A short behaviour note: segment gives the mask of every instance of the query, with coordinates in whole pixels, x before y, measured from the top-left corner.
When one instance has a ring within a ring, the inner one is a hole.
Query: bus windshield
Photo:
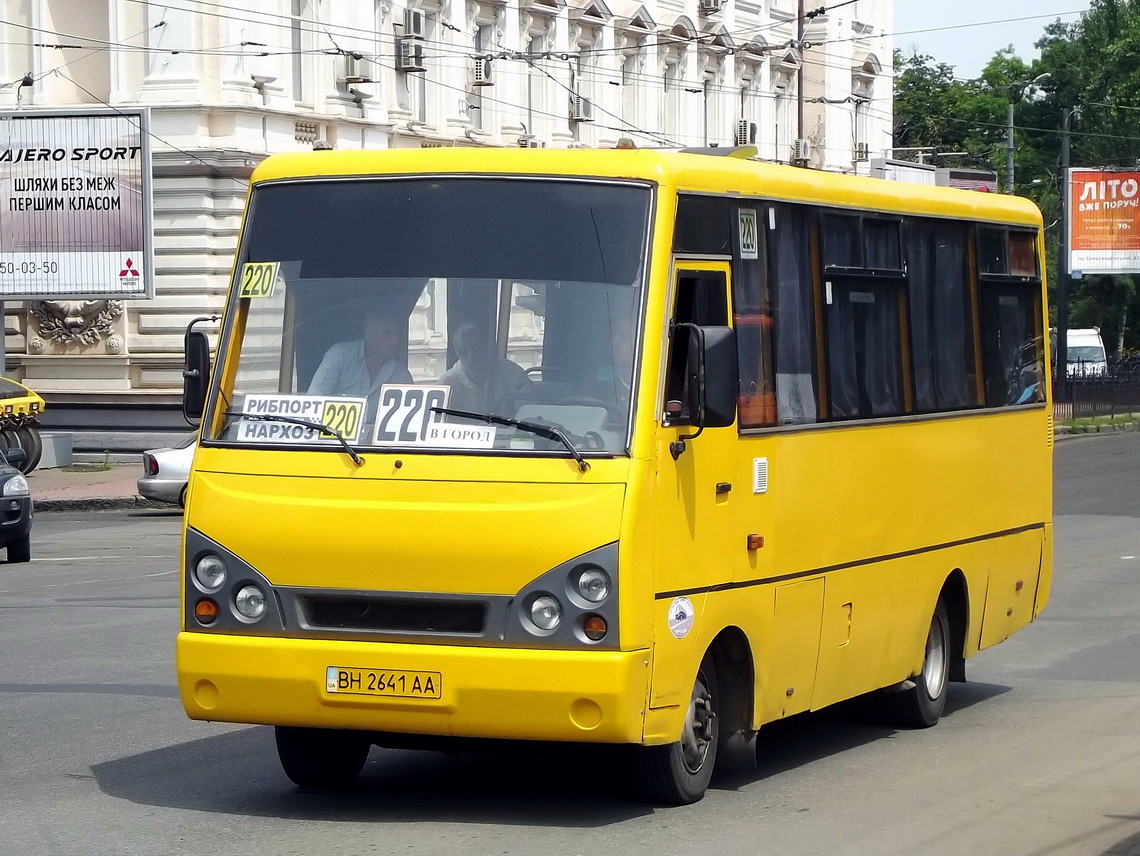
[[[493,449],[522,454],[622,454],[628,450],[636,344],[639,333],[651,194],[649,185],[563,180],[435,177],[295,181],[261,185],[253,191],[226,324],[237,341],[224,347],[237,367],[219,374],[213,438],[227,443],[338,447],[341,435],[355,446],[466,450]]]

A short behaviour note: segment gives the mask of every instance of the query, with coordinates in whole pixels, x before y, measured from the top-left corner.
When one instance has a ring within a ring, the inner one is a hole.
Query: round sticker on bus
[[[673,600],[669,607],[667,618],[669,629],[676,638],[680,639],[686,636],[692,628],[694,617],[693,605],[687,597],[678,597]]]

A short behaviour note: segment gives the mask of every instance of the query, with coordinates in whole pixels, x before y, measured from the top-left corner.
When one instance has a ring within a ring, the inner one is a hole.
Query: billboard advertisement
[[[152,179],[147,110],[0,112],[0,299],[115,298],[148,298],[153,296]]]
[[[1140,172],[1109,171],[1086,169],[1069,169],[1068,193],[1069,270],[1076,276],[1082,274],[1123,274],[1140,272]]]

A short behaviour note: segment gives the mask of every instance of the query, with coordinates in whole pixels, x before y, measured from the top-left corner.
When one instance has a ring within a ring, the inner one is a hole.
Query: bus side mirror
[[[686,440],[693,439],[700,435],[706,427],[726,427],[732,425],[736,418],[738,375],[737,353],[734,331],[729,327],[679,324],[678,328],[688,329],[689,335],[686,366],[686,402],[668,402],[673,406],[680,404],[679,412],[687,415],[686,424],[694,425],[697,430],[691,434],[681,436],[669,445],[671,454],[675,461],[686,448]]]
[[[727,327],[702,327],[703,338],[702,357],[704,371],[703,382],[698,386],[699,402],[699,412],[703,417],[699,423],[700,427],[726,427],[732,425],[736,419],[738,376],[737,353],[734,330]]]
[[[191,322],[187,329],[184,342],[185,356],[183,372],[184,385],[183,394],[183,415],[190,424],[197,424],[201,420],[204,410],[210,374],[210,353],[208,337],[204,332],[196,331],[192,329],[195,322]]]

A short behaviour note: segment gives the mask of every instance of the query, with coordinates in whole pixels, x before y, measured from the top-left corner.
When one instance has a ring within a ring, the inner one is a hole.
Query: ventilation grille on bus
[[[314,629],[399,633],[480,634],[485,629],[486,605],[482,603],[451,600],[434,600],[427,598],[394,598],[379,596],[333,596],[309,595],[300,598],[309,625]]]
[[[1054,443],[1054,415],[1050,413],[1047,416],[1047,447],[1052,447]]]

